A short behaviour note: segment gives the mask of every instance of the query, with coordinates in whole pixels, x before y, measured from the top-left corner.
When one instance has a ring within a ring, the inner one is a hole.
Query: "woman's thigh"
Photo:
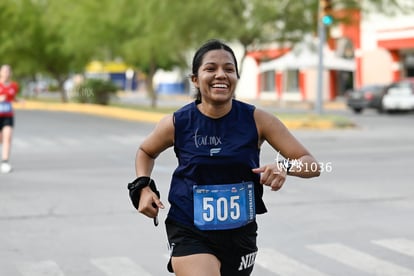
[[[176,276],[195,276],[193,275],[202,276],[220,276],[220,263],[218,259],[214,255],[202,253],[203,254],[195,254],[186,256],[174,257],[173,256],[171,260],[174,272]]]

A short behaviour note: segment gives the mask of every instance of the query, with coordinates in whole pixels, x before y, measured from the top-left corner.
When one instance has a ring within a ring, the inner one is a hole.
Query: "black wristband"
[[[139,206],[140,196],[141,190],[146,187],[149,186],[152,191],[160,198],[160,194],[156,187],[154,180],[149,177],[145,176],[143,176],[135,179],[135,180],[128,184],[129,195],[133,205],[137,210]]]

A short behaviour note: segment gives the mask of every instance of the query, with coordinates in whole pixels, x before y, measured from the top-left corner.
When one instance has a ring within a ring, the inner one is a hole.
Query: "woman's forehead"
[[[229,63],[234,65],[235,64],[234,59],[231,53],[227,51],[222,49],[217,49],[219,50],[212,50],[206,53],[203,58],[203,64],[214,63],[222,63],[227,64]]]

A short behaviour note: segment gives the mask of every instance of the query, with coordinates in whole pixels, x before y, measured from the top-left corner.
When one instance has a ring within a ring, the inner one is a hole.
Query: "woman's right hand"
[[[151,187],[146,187],[141,190],[140,197],[140,199],[138,209],[139,212],[150,218],[154,218],[158,215],[159,209],[163,209],[165,208],[163,204],[158,197],[150,188]]]

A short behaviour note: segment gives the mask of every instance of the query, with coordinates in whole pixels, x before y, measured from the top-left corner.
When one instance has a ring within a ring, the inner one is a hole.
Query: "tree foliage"
[[[188,66],[188,52],[206,40],[214,37],[239,42],[246,48],[270,42],[291,43],[301,40],[304,34],[315,32],[317,21],[318,0],[293,1],[289,0],[234,0],[230,1],[208,0],[199,1],[191,0],[117,0],[1,0],[0,5],[0,59],[2,63],[11,63],[17,75],[33,78],[38,73],[47,74],[60,82],[61,86],[70,73],[82,72],[86,64],[94,59],[105,61],[119,59],[148,74],[148,87],[155,106],[156,96],[152,88],[152,77],[158,68],[169,69],[175,66]],[[363,9],[369,11],[386,11],[389,15],[399,11],[410,12],[414,11],[414,3],[410,0],[335,0],[335,6],[352,9]],[[67,100],[62,93],[62,100]]]

